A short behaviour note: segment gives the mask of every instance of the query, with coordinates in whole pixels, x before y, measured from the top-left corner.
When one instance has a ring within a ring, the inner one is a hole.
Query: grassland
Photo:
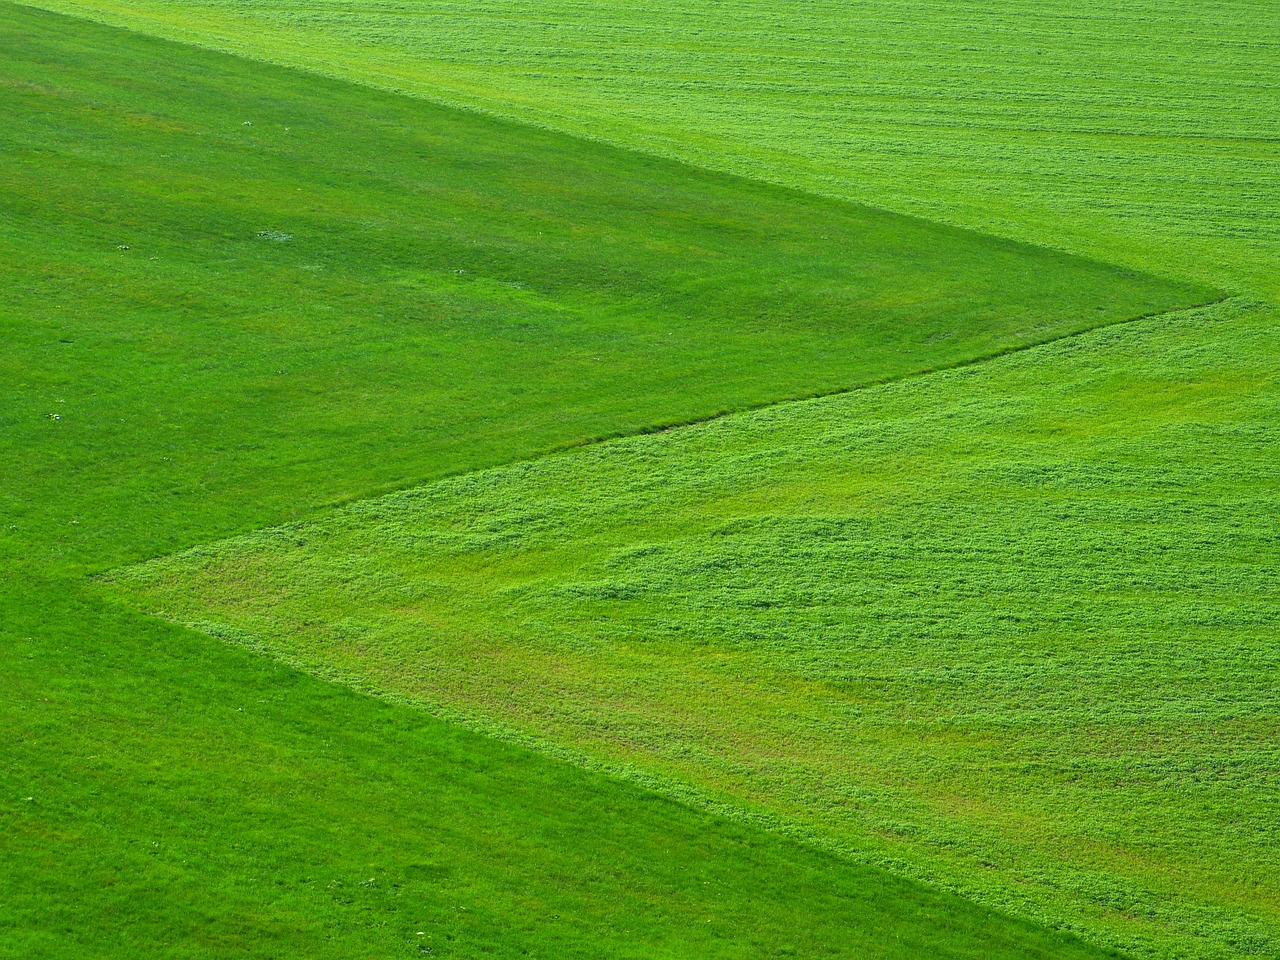
[[[5,679],[0,708],[5,733],[0,802],[0,957],[279,958],[499,957],[598,958],[917,957],[1101,958],[1095,949],[872,869],[860,868],[575,768],[306,676],[257,655],[105,605],[73,583],[42,581],[27,574],[0,584],[0,665]]]
[[[152,551],[219,531],[167,524],[189,504],[213,496],[235,503],[242,523],[262,523],[314,505],[532,455],[559,446],[910,373],[1214,295],[1207,290],[733,179],[374,91],[138,38],[121,48],[117,31],[65,35],[61,22],[15,13],[5,18],[4,230],[0,250],[7,268],[4,377],[14,388],[0,451],[9,460],[30,454],[41,492],[6,483],[11,549],[91,556],[118,516],[154,532]]]
[[[1088,953],[1011,913],[1155,956],[1271,956],[1277,952],[1276,405],[1280,61],[1276,22],[1264,5],[1225,3],[951,4],[625,4],[560,0],[501,4],[44,0],[46,6],[541,125],[543,132],[3,7],[5,350],[3,536],[6,725],[14,737],[2,948],[14,953],[382,955],[415,950],[419,916],[453,953],[644,956]],[[232,644],[122,610],[82,578],[145,557],[297,517],[327,504],[608,436],[944,366],[1142,313],[1210,299],[1219,286],[1249,295],[1209,310],[1143,320],[984,365],[481,473],[132,569],[112,589]],[[429,719],[416,705],[805,837],[808,851]],[[1117,263],[1141,275],[815,198],[817,194],[905,211]],[[236,643],[394,700],[382,705],[244,652]],[[892,880],[891,872],[964,892],[963,900]],[[780,183],[766,187],[668,161]]]
[[[607,434],[691,418],[796,392],[809,392],[951,362],[1041,336],[1049,298],[1028,289],[1019,314],[1017,289],[1046,274],[1092,300],[1059,307],[1057,333],[1205,295],[1205,290],[845,207],[393,97],[10,5],[0,8],[2,345],[0,591],[1,758],[0,955],[16,957],[705,956],[1100,956],[1097,948],[918,885],[659,798],[650,793],[357,694],[106,601],[85,576],[210,538],[305,515],[323,504]],[[956,283],[953,257],[1022,265],[1000,279],[1005,296]],[[852,270],[885,304],[854,303],[842,275]],[[792,290],[765,288],[770,269],[786,274]],[[821,246],[802,226],[835,225]],[[874,260],[896,243],[902,264]]]
[[[497,720],[536,740],[567,746],[601,762],[654,771],[718,799],[777,816],[809,833],[1031,915],[1162,956],[1272,955],[1280,945],[1280,754],[1280,589],[1280,491],[1276,357],[1280,339],[1267,313],[1235,304],[1101,332],[970,368],[459,478],[133,568],[121,580],[148,610],[266,650],[299,667],[455,714]]]
[[[1243,0],[1198,3],[1191,0],[1026,0],[958,6],[948,0],[810,0],[802,5],[775,0],[659,0],[641,5],[614,0],[513,0],[497,4],[440,0],[41,0],[41,5],[84,13],[155,32],[466,105],[798,187],[1217,284],[1270,283],[1280,242],[1280,142],[1274,124],[1280,109],[1280,23],[1269,4]]]

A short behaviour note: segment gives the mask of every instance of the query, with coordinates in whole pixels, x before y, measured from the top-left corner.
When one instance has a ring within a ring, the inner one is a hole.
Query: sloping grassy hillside
[[[875,870],[859,868],[753,828],[736,826],[613,781],[318,680],[231,646],[103,605],[76,586],[25,578],[0,583],[0,722],[5,732],[0,800],[0,956],[8,958],[396,958],[400,957],[685,958],[834,957],[1102,958],[1097,950]]]
[[[39,0],[46,5],[514,116],[820,192],[925,215],[1217,283],[1267,283],[1280,249],[1280,137],[1280,23],[1271,4],[1245,0],[1199,3],[1192,0],[1026,0],[958,5],[948,0],[693,0],[510,0],[496,4],[445,0]]]
[[[841,350],[828,368],[884,375],[841,334],[859,212],[827,213],[808,200],[439,110],[18,7],[0,6],[0,454],[0,730],[0,955],[8,957],[419,957],[1098,956],[1068,938],[645,795],[634,789],[299,675],[266,659],[120,609],[87,588],[83,575],[208,537],[303,514],[319,503],[579,439],[763,398],[782,367],[815,389],[823,351]],[[926,235],[994,251],[1099,278],[1101,290],[1170,291],[1145,279],[924,228],[912,272],[937,255]],[[872,260],[865,260],[867,290],[880,289],[906,349],[914,335]],[[752,277],[769,247],[795,289],[767,290]],[[823,254],[805,229],[836,217],[843,249]],[[908,312],[954,289],[920,276]],[[714,248],[720,226],[741,240],[768,236],[760,250]],[[941,335],[917,357],[881,354],[914,366],[951,349]],[[715,341],[738,363],[722,369],[706,359]],[[632,397],[621,375],[650,392]]]
[[[651,818],[624,789],[326,686],[219,643],[113,608],[76,579],[85,573],[303,513],[317,505],[605,435],[944,364],[1126,314],[1090,313],[1102,288],[1168,307],[1211,295],[506,125],[1,7],[3,363],[2,590],[8,831],[0,951],[34,954],[420,955],[417,929],[458,953],[651,956],[795,953],[1029,955],[1083,949],[991,914],[662,805]],[[258,643],[348,681],[435,703],[752,810],[904,871],[1158,955],[1272,955],[1276,949],[1274,540],[1274,310],[1230,311],[1118,331],[969,373],[716,426],[436,488],[391,519],[376,505],[332,523],[313,547],[272,537],[242,545],[245,581],[280,587],[278,611],[227,586],[240,573],[210,565],[193,595],[182,562],[147,572],[144,592],[228,639]],[[508,4],[466,8],[430,5],[94,3],[74,9],[681,157],[1274,297],[1277,284],[1275,19],[1260,5],[1115,4],[950,6]],[[431,500],[447,489],[477,495],[476,509]],[[423,563],[424,546],[455,557],[446,571]]]
[[[1110,329],[973,367],[515,465],[352,506],[326,518],[254,534],[128,570],[118,580],[142,607],[359,686],[491,722],[604,762],[649,770],[993,902],[1159,956],[1272,956],[1280,946],[1280,696],[1280,540],[1273,519],[1280,514],[1279,333],[1271,311],[1234,304]]]
[[[17,515],[17,550],[48,549],[49,523],[69,558],[92,556],[118,517],[153,532],[152,550],[220,531],[169,522],[197,499],[222,497],[243,524],[387,487],[523,457],[557,446],[909,373],[1212,296],[1207,290],[796,194],[352,86],[12,8],[0,27],[5,77],[0,253],[6,266],[3,375],[13,387],[0,440],[0,457],[30,461],[2,486],[7,509]]]

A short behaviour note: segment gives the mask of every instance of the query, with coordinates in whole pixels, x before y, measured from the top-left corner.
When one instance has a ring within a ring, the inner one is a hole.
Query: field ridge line
[[[311,511],[307,515],[426,486],[449,479],[480,474],[518,464],[530,463],[618,441],[666,433],[760,411],[847,395],[983,365],[1014,355],[1080,338],[1099,331],[1128,326],[1146,320],[1164,317],[1173,318],[1186,314],[1232,304],[1243,310],[1267,304],[1262,298],[1242,293],[1229,294],[1170,310],[1156,310],[1009,347],[935,367],[927,367],[852,385],[770,400],[675,421],[654,424],[631,430],[593,436],[554,445],[542,451],[482,467],[447,471],[430,479],[378,488],[377,492],[331,501]]]

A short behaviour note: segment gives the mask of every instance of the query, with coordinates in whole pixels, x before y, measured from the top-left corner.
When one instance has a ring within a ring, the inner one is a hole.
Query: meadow
[[[20,7],[5,6],[0,21],[3,378],[0,561],[3,757],[0,955],[17,957],[756,956],[1101,956],[1094,946],[777,836],[319,680],[108,601],[85,577],[207,539],[294,518],[362,493],[774,398],[773,390],[820,391],[1023,344],[1015,335],[1050,336],[1207,293],[1067,257],[848,208],[833,210],[793,193],[677,166]],[[1091,301],[1059,308],[1055,328],[1042,328],[1049,302],[1033,291],[1007,312],[951,267],[945,253],[1004,263],[1010,285],[1047,272]],[[865,324],[837,341],[813,335],[850,311],[880,314],[839,276],[860,268],[897,328]],[[749,241],[764,232],[777,241],[771,269]],[[779,293],[757,279],[785,269],[795,289]],[[695,308],[723,318],[719,334],[689,320]],[[711,355],[737,335],[733,370]],[[874,260],[876,249],[897,243],[903,265]],[[800,225],[832,227],[822,245]]]
[[[74,564],[110,542],[117,517],[152,532],[150,551],[215,533],[186,505],[219,496],[254,525],[313,506],[533,455],[555,448],[944,366],[1150,312],[1214,298],[1208,289],[816,198],[297,73],[104,30],[65,34],[63,22],[14,13],[7,18],[2,255],[7,268],[4,376],[12,391],[0,453],[40,476],[40,494],[6,483],[12,520],[0,534],[13,552],[50,551]]]
[[[0,956],[1100,956],[1249,957],[1280,951],[1277,723],[1277,384],[1280,280],[1280,28],[1264,4],[1024,0],[998,5],[734,2],[254,0],[43,0],[37,5],[131,29],[0,6],[0,372],[0,523],[3,749]]]
[[[1105,952],[875,869],[863,868],[569,765],[312,678],[235,647],[110,606],[72,582],[42,580],[26,572],[0,586],[0,669],[4,670],[0,872],[0,956],[16,958],[392,957],[701,958],[811,957],[1102,958]]]
[[[1280,514],[1278,333],[1261,310],[1235,303],[1126,325],[967,368],[505,467],[354,505],[333,515],[198,548],[115,575],[140,608],[275,655],[302,669],[571,750],[610,769],[638,769],[778,820],[808,836],[1019,913],[1159,956],[1271,955],[1280,945],[1279,804],[1280,538],[1271,519]]]
[[[804,189],[1219,285],[1271,284],[1280,240],[1280,136],[1280,23],[1270,5],[1249,0],[1081,0],[1025,0],[957,6],[947,0],[808,0],[804,5],[774,0],[659,0],[641,5],[614,0],[252,0],[40,0],[40,5],[117,22],[137,29],[470,107]]]

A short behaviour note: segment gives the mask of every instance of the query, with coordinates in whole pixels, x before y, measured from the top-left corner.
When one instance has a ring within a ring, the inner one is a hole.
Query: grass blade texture
[[[391,695],[502,723],[520,734],[690,783],[707,795],[775,816],[811,834],[1010,907],[1159,955],[1268,955],[1280,945],[1277,781],[1280,543],[1272,520],[1280,511],[1276,330],[1271,312],[1234,304],[1104,331],[967,369],[742,416],[450,481],[346,509],[332,518],[252,535],[132,569],[119,579],[145,609],[268,649],[289,662]]]
[[[185,503],[217,495],[250,518],[530,455],[556,446],[910,373],[1212,296],[1205,288],[1134,275],[1117,268],[822,200],[361,88],[9,7],[4,23],[3,233],[5,378],[14,388],[0,454],[34,461],[4,486],[23,529],[37,532],[105,510],[107,521],[82,524],[63,551],[92,553],[118,516],[155,531],[153,550]],[[42,477],[39,489],[19,483],[30,470]]]
[[[1026,957],[1270,958],[1280,954],[1279,421],[1280,23],[1266,3],[1157,0],[1010,3],[542,0],[41,0],[40,5],[132,29],[0,3],[0,836],[0,957]]]
[[[84,574],[312,509],[319,503],[584,439],[950,361],[1205,293],[1096,265],[821,204],[787,193],[17,7],[0,7],[0,377],[0,511],[0,768],[0,955],[10,957],[387,957],[391,956],[704,957],[814,956],[1101,957],[1095,947],[933,889],[671,803],[623,784],[301,675],[270,660],[104,602]],[[995,309],[924,268],[958,243],[1022,265],[1028,279],[1057,262],[1064,286],[1105,300],[1061,307],[1050,330],[1031,290],[1024,314]],[[851,305],[845,273],[894,222],[917,233],[915,307]],[[791,224],[772,236],[782,283],[761,282],[750,245],[724,242],[767,232],[771,208]],[[930,301],[971,312],[950,339]],[[885,321],[862,349],[858,328],[845,308]],[[801,227],[839,220],[840,251]],[[956,353],[980,315],[996,321]]]

